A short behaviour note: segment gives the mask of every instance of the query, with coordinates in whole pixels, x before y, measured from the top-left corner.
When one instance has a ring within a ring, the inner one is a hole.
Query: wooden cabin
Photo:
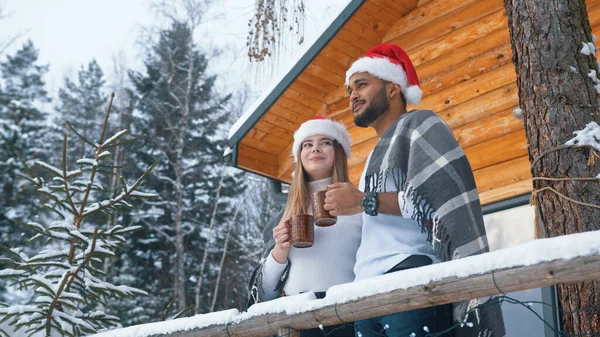
[[[355,127],[350,109],[347,90],[344,84],[345,72],[356,59],[364,55],[365,51],[380,43],[394,43],[404,48],[415,65],[424,96],[417,108],[433,110],[447,122],[470,161],[484,208],[486,227],[491,249],[503,248],[533,239],[534,209],[526,204],[533,185],[523,122],[512,115],[518,105],[518,93],[506,12],[503,0],[352,0],[325,32],[277,85],[263,96],[234,126],[230,132],[231,162],[236,167],[289,184],[294,165],[291,150],[294,131],[305,121],[316,115],[321,115],[340,121],[348,128],[353,144],[349,161],[351,182],[358,184],[365,160],[378,140],[373,129]],[[553,335],[550,329],[542,325],[524,334],[522,328],[533,325],[518,321],[529,313],[505,312],[505,320],[521,330],[516,335]],[[600,23],[600,0],[586,0],[593,33],[598,35]],[[519,295],[526,301],[537,299],[549,303],[553,301],[553,288],[543,288]],[[545,310],[539,312],[549,321],[556,321],[555,313]]]

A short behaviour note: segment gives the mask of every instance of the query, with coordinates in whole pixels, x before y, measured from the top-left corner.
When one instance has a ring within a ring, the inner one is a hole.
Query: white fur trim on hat
[[[401,91],[409,104],[418,105],[421,99],[423,93],[419,86],[413,85],[409,87],[406,74],[402,67],[391,62],[387,59],[382,57],[363,57],[354,62],[350,68],[346,71],[346,80],[345,85],[348,86],[349,84],[350,77],[356,73],[363,72],[367,72],[376,77],[388,81],[395,83],[401,86]]]
[[[303,141],[312,136],[322,134],[330,137],[339,143],[343,148],[347,158],[350,158],[350,153],[351,141],[344,125],[338,122],[328,119],[312,119],[303,123],[300,127],[294,134],[294,141],[292,149],[292,154],[294,157],[295,164],[298,160],[300,149]]]

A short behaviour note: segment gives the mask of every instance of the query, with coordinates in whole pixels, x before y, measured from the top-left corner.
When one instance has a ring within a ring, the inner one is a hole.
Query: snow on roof
[[[463,277],[488,273],[495,270],[534,265],[559,260],[564,260],[600,254],[600,230],[546,239],[534,240],[514,247],[497,250],[493,252],[400,272],[402,277],[395,273],[331,287],[323,299],[316,299],[312,292],[282,298],[253,305],[247,312],[240,313],[235,309],[205,314],[164,322],[153,323],[109,331],[93,335],[97,337],[145,337],[203,328],[212,325],[231,323],[235,324],[259,316],[275,313],[284,313],[291,315],[313,310],[336,304],[340,304],[377,294],[424,285],[449,277]]]
[[[283,80],[287,74],[287,72],[282,72],[276,79],[271,81],[271,82],[262,93],[256,100],[240,117],[232,126],[229,132],[228,139],[231,139],[235,134],[248,120],[255,112],[261,104],[265,102],[267,98],[277,87]],[[293,65],[298,61],[296,60],[289,68],[288,72],[292,69]],[[304,55],[300,53],[299,53],[298,55]]]

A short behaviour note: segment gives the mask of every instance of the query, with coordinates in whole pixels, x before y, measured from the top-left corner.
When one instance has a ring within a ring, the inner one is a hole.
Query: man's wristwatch
[[[361,200],[361,206],[364,210],[364,211],[367,215],[374,216],[378,215],[377,210],[378,207],[377,192],[367,192],[363,198]]]

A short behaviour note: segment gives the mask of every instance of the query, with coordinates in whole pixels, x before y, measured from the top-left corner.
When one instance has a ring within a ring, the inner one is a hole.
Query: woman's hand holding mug
[[[273,228],[273,237],[275,241],[275,246],[272,252],[272,256],[278,263],[282,264],[286,263],[291,245],[291,225],[288,219],[283,219],[277,226]]]

